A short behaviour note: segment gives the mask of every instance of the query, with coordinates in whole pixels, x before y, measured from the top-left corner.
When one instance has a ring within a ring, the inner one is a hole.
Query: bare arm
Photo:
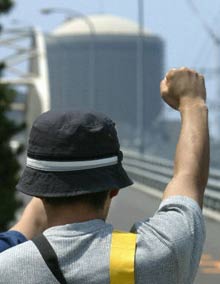
[[[38,198],[34,197],[27,206],[24,211],[20,219],[17,224],[14,225],[10,230],[18,231],[19,232],[23,234],[27,239],[31,239],[35,236],[41,233],[46,229],[47,225],[47,219],[44,207],[42,201]]]
[[[161,83],[161,95],[167,104],[168,104],[173,108],[179,110],[181,115],[181,130],[179,140],[177,145],[174,166],[174,176],[166,188],[164,194],[163,199],[175,195],[182,195],[190,197],[197,201],[202,208],[204,192],[207,183],[209,167],[209,145],[208,122],[208,111],[205,103],[206,97],[204,78],[196,72],[186,68],[182,68],[178,70],[172,70],[167,74],[165,79]]]

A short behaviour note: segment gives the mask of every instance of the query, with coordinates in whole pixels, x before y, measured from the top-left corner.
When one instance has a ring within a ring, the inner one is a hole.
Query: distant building
[[[65,22],[52,33],[46,36],[46,44],[49,75],[51,108],[55,110],[63,110],[71,108],[92,108],[110,115],[117,123],[119,130],[120,136],[122,140],[133,141],[136,135],[137,117],[137,58],[138,26],[135,22],[122,18],[110,15],[95,15],[82,18],[76,18]],[[145,131],[149,130],[153,122],[161,111],[161,101],[159,93],[159,85],[163,74],[164,48],[163,42],[161,38],[146,31],[143,36],[144,60],[143,64],[144,80],[144,119]]]

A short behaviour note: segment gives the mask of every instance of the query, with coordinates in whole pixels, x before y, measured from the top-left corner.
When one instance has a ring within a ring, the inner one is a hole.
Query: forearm
[[[20,221],[11,228],[10,229],[11,231],[15,231],[19,232],[24,235],[27,239],[31,239],[35,236],[39,234],[39,233],[43,231],[43,229],[39,223],[35,222],[30,222],[30,220],[25,218],[22,218]]]
[[[196,200],[202,206],[204,190],[207,183],[209,167],[209,144],[208,121],[208,111],[205,104],[191,106],[180,109],[181,117],[181,130],[179,140],[177,145],[174,166],[174,175],[163,196],[174,193],[175,194],[186,195]]]
[[[43,232],[47,227],[47,218],[45,210],[43,204],[41,200],[37,198],[33,198],[27,206],[24,211],[20,219],[10,230],[17,231],[23,234],[27,239],[31,239],[35,236]]]
[[[197,182],[202,186],[205,187],[207,182],[209,166],[209,144],[208,121],[208,112],[207,108],[205,104],[189,108],[185,108],[181,110],[181,130],[179,140],[177,145],[174,166],[174,175],[189,175]]]

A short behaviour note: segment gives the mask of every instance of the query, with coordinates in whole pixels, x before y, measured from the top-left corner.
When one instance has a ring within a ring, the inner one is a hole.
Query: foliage
[[[24,125],[18,125],[13,121],[9,119],[7,114],[10,110],[11,105],[16,95],[16,91],[8,85],[0,84],[0,231],[6,230],[9,222],[13,220],[17,209],[21,206],[21,201],[17,200],[15,186],[18,180],[18,175],[20,168],[19,163],[17,159],[18,154],[21,152],[21,148],[17,149],[15,152],[10,145],[10,142],[14,135],[24,129]],[[11,8],[14,2],[7,0],[0,0],[0,14],[7,13]],[[0,76],[1,78],[4,68],[4,63],[0,63]]]
[[[13,121],[8,119],[7,112],[10,111],[10,107],[16,95],[16,91],[9,86],[0,84],[0,162],[0,203],[0,232],[6,229],[9,222],[14,219],[14,214],[21,204],[21,202],[17,200],[16,195],[15,185],[17,184],[20,167],[19,163],[17,159],[17,155],[22,151],[20,146],[15,152],[10,145],[10,142],[14,135],[24,129],[24,125],[18,125]]]
[[[10,11],[14,4],[13,1],[7,0],[0,0],[0,13],[8,13]]]

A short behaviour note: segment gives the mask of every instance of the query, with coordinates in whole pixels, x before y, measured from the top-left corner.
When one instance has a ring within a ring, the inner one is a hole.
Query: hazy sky
[[[145,27],[154,33],[158,34],[164,39],[166,48],[165,51],[165,72],[172,67],[188,66],[199,69],[216,67],[219,62],[220,66],[220,45],[218,50],[213,41],[204,29],[200,21],[190,8],[189,4],[190,0],[144,0],[145,6]],[[12,13],[9,16],[1,18],[6,27],[12,25],[14,19],[19,20],[21,25],[36,25],[44,31],[49,31],[56,27],[64,19],[64,15],[56,14],[45,16],[40,14],[39,9],[46,7],[63,7],[77,10],[85,14],[91,14],[103,12],[122,16],[137,21],[137,0],[46,0],[31,1],[29,0],[16,0],[16,5]],[[220,0],[192,0],[205,20],[212,28],[216,35],[220,37]],[[218,100],[220,103],[220,95],[217,96],[216,91],[219,74],[215,74],[211,76],[207,74],[207,88],[209,95],[209,102]]]

